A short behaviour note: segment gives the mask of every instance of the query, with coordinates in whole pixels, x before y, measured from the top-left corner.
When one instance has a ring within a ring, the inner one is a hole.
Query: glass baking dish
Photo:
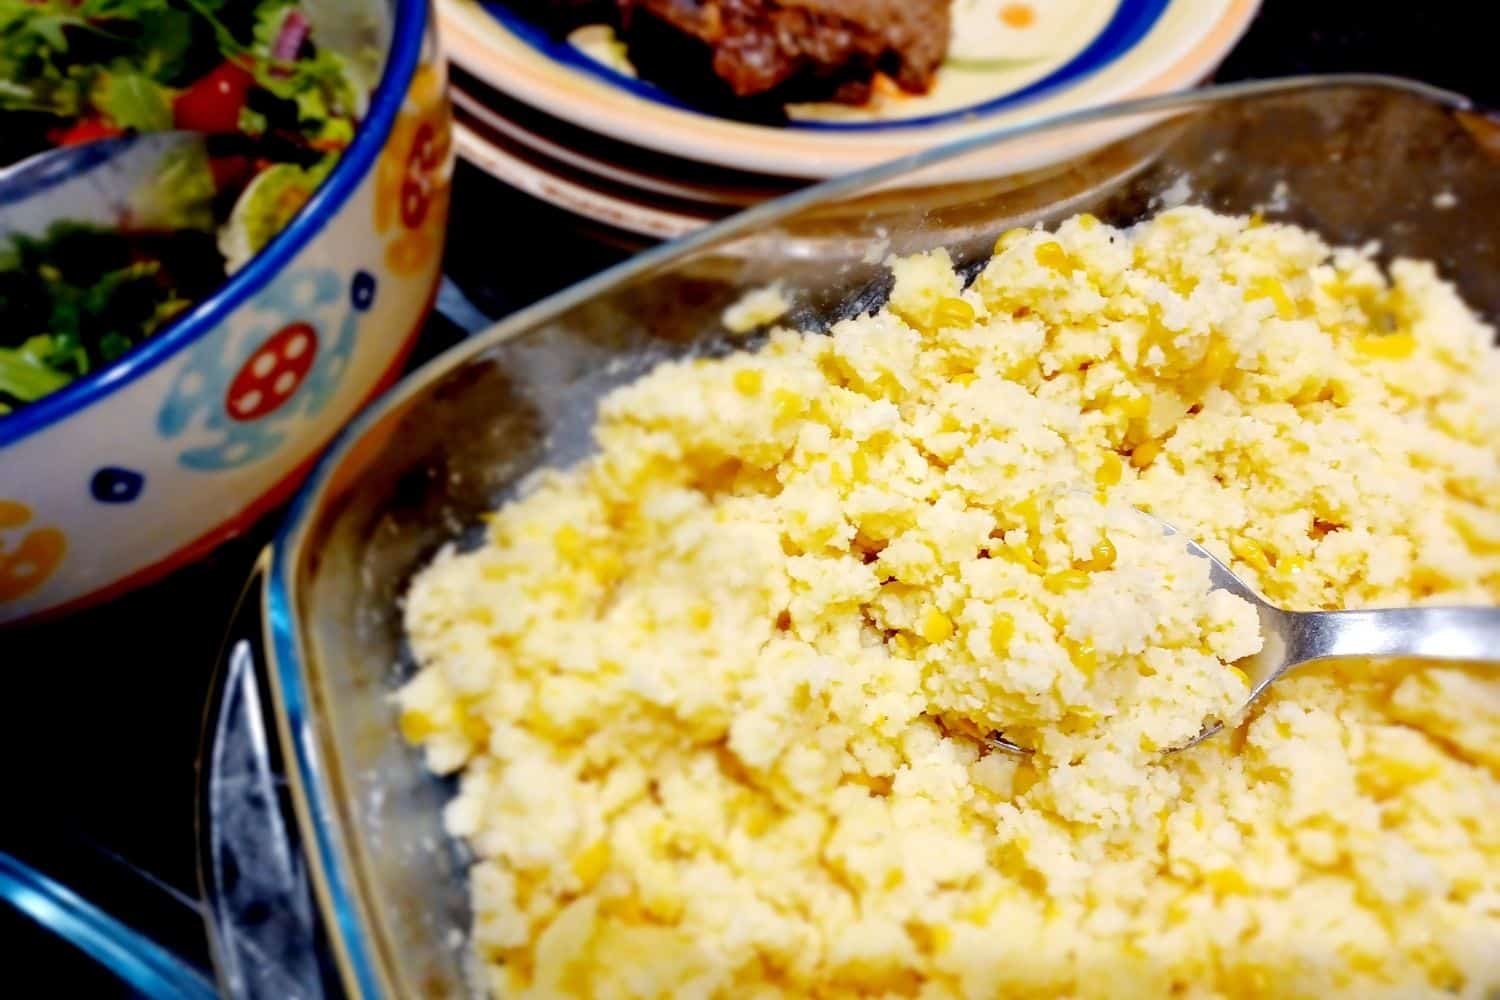
[[[667,358],[723,351],[735,340],[724,330],[723,311],[748,291],[779,281],[795,323],[810,330],[877,305],[886,291],[883,257],[947,246],[960,266],[984,260],[1001,231],[1089,212],[1113,224],[1129,224],[1165,207],[1187,203],[1299,223],[1344,246],[1377,241],[1380,259],[1401,255],[1432,259],[1488,322],[1500,322],[1499,124],[1458,96],[1397,79],[1342,76],[1230,86],[1102,109],[970,141],[805,190],[633,259],[524,311],[429,363],[351,425],[306,485],[263,563],[235,651],[261,654],[310,876],[342,987],[354,997],[470,995],[465,969],[465,849],[444,834],[439,816],[451,785],[430,775],[398,736],[390,694],[413,668],[403,647],[399,601],[410,577],[441,545],[462,537],[531,471],[586,455],[595,404],[601,394]],[[924,175],[975,175],[965,158],[979,161],[993,180],[923,185]]]

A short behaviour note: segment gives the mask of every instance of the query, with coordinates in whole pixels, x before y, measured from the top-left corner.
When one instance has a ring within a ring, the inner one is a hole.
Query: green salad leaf
[[[260,173],[246,188],[236,203],[229,218],[220,231],[218,245],[231,273],[243,265],[270,242],[302,208],[336,163],[336,157],[328,156],[312,166],[304,168],[293,164],[275,164]]]
[[[6,83],[0,90],[0,110],[46,111],[64,114],[70,113],[76,106],[73,102],[54,99],[54,93],[61,91],[68,75],[66,67],[57,57],[67,52],[68,42],[64,28],[83,25],[82,20],[59,4],[47,3],[35,4],[20,0],[0,0],[0,80]]]
[[[142,70],[154,80],[168,82],[180,80],[195,48],[194,28],[195,18],[193,13],[165,3],[138,13],[139,32],[142,37],[150,40],[150,46],[142,61]]]
[[[14,349],[0,347],[0,392],[21,402],[31,402],[55,391],[71,381],[70,377],[52,366],[50,360],[53,348],[53,337],[42,335],[30,338]],[[0,413],[10,409],[0,398]]]
[[[191,231],[123,232],[61,222],[40,236],[12,235],[8,247],[0,247],[0,342],[0,406],[12,410],[106,366],[148,338],[222,281],[223,271],[211,234]]]
[[[59,143],[88,141],[120,131],[150,133],[182,126],[212,133],[212,139],[168,155],[132,198],[128,232],[61,223],[44,234],[0,238],[0,416],[104,367],[138,345],[221,285],[226,276],[265,246],[308,201],[352,138],[367,95],[366,81],[337,50],[356,50],[358,64],[379,62],[381,34],[347,18],[341,0],[320,6],[311,0],[0,0],[0,166]],[[308,18],[309,37],[292,52],[272,58],[294,11]],[[236,132],[262,141],[249,144],[224,133]]]
[[[252,32],[251,50],[259,57],[269,58],[274,43],[279,34],[287,14],[299,5],[292,0],[267,0],[256,8]]]
[[[106,74],[100,82],[96,98],[97,104],[118,127],[143,131],[162,131],[171,129],[173,122],[172,111],[167,91],[161,85],[144,74],[126,72]]]

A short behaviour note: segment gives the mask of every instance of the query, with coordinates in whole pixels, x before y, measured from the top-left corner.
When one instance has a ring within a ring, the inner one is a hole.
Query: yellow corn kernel
[[[1500,538],[1487,535],[1470,522],[1459,516],[1449,515],[1449,523],[1472,553],[1478,556],[1492,556],[1500,553]]]
[[[989,642],[992,652],[998,657],[1005,657],[1009,652],[1010,646],[1015,634],[1016,628],[1014,617],[1008,613],[1002,612],[995,615],[990,624]]]
[[[471,743],[480,746],[487,745],[491,736],[491,729],[489,724],[482,716],[465,712],[460,716],[460,727],[463,733]]]
[[[1198,369],[1198,376],[1201,381],[1216,385],[1232,367],[1236,359],[1235,351],[1224,341],[1216,337],[1211,343]]]
[[[1091,550],[1091,557],[1075,564],[1078,569],[1093,572],[1100,572],[1112,568],[1117,558],[1117,551],[1107,536],[1102,538]]]
[[[1004,894],[999,894],[995,897],[975,902],[958,910],[956,916],[965,922],[977,925],[985,925],[991,916],[1004,900]]]
[[[1192,819],[1192,824],[1195,830],[1204,830],[1206,821],[1204,811],[1200,808],[1195,808]]]
[[[972,305],[963,299],[955,297],[944,297],[937,302],[933,312],[936,328],[959,328],[971,326],[976,318],[976,313]]]
[[[1169,280],[1169,284],[1172,290],[1184,298],[1190,297],[1198,284],[1198,278],[1191,275],[1185,275],[1177,271],[1172,274]]]
[[[1089,574],[1078,569],[1068,569],[1052,573],[1044,578],[1043,583],[1046,588],[1053,593],[1060,594],[1068,590],[1085,588],[1089,583]]]
[[[1185,922],[1193,915],[1190,908],[1183,897],[1176,897],[1169,902],[1166,909],[1166,916],[1169,923],[1173,924]]]
[[[1123,474],[1123,463],[1120,457],[1114,452],[1106,452],[1103,457],[1095,475],[1096,484],[1101,487],[1113,486],[1120,482]]]
[[[624,561],[618,553],[608,550],[602,550],[593,553],[587,558],[586,565],[590,572],[602,581],[610,581],[618,578],[624,572]]]
[[[1034,497],[1029,497],[1013,506],[1011,513],[1018,518],[1032,536],[1039,534],[1040,516],[1040,510]]]
[[[708,604],[697,604],[690,610],[689,617],[691,624],[698,629],[706,629],[713,623],[713,610]]]
[[[851,475],[856,483],[866,482],[869,478],[869,465],[867,455],[862,451],[855,451],[850,458]]]
[[[977,378],[977,374],[973,372],[963,372],[951,376],[951,380],[956,384],[963,386],[968,386],[974,383]]]
[[[953,933],[950,927],[938,925],[931,928],[929,932],[932,947],[932,951],[936,954],[942,954],[949,950],[952,944]]]
[[[781,420],[788,420],[801,415],[804,410],[804,398],[797,393],[787,388],[777,388],[773,394],[773,402],[776,419]]]
[[[1143,420],[1150,416],[1152,408],[1152,402],[1150,397],[1145,395],[1136,395],[1118,399],[1111,408],[1131,420]]]
[[[1266,969],[1259,967],[1247,967],[1243,966],[1234,973],[1234,981],[1238,988],[1237,997],[1252,998],[1261,998],[1272,995],[1276,992],[1273,988],[1273,983],[1269,974]]]
[[[932,643],[940,643],[951,637],[954,632],[954,625],[947,615],[935,608],[929,608],[925,613],[920,626],[920,632],[923,638]]]
[[[1096,228],[1100,223],[1097,217],[1089,213],[1081,213],[1076,219],[1079,227],[1087,231]]]
[[[556,531],[553,538],[554,546],[559,555],[569,560],[574,560],[583,555],[585,550],[585,545],[583,537],[572,525],[565,524]]]
[[[1251,214],[1247,224],[1247,228],[1252,229],[1260,228],[1265,222],[1263,212],[1257,211]]]
[[[600,839],[578,853],[571,861],[571,868],[586,890],[592,888],[607,870],[611,859],[611,851],[608,841]]]
[[[885,889],[893,889],[901,885],[904,881],[904,872],[899,868],[892,868],[887,871],[882,883]]]
[[[765,834],[772,826],[776,818],[774,809],[760,800],[750,800],[743,814],[743,822],[745,831],[752,837],[759,837]]]
[[[1390,783],[1393,787],[1400,788],[1409,787],[1432,779],[1441,773],[1440,767],[1432,762],[1421,762],[1389,758],[1383,758],[1378,761],[1377,767],[1379,775]]]
[[[642,905],[647,914],[656,919],[665,923],[674,923],[681,917],[684,905],[683,899],[660,889],[655,889],[650,895],[642,899]]]
[[[1225,895],[1234,894],[1246,894],[1250,891],[1251,887],[1242,874],[1232,868],[1225,867],[1206,872],[1204,878],[1206,883],[1217,893]]]
[[[1277,567],[1278,573],[1283,576],[1294,576],[1303,572],[1307,566],[1307,561],[1304,557],[1294,554],[1278,558]]]
[[[736,390],[746,396],[755,396],[760,392],[763,384],[763,377],[760,371],[753,369],[742,369],[734,373],[733,383]]]
[[[1413,590],[1432,592],[1441,590],[1451,585],[1451,580],[1444,572],[1434,567],[1417,566],[1413,569],[1409,578],[1409,585]]]
[[[1025,568],[1030,572],[1040,574],[1045,568],[1030,548],[1019,544],[1007,544],[995,553]]]
[[[1247,673],[1238,667],[1230,665],[1227,668],[1234,676],[1238,678],[1242,685],[1247,689],[1251,687],[1251,681]]]
[[[1137,469],[1144,469],[1149,467],[1162,450],[1161,442],[1155,439],[1149,439],[1142,442],[1133,449],[1130,458],[1131,465]]]
[[[1410,332],[1401,333],[1364,335],[1355,339],[1354,346],[1356,351],[1365,357],[1389,360],[1398,360],[1410,357],[1416,350],[1416,340]]]
[[[1230,541],[1230,549],[1234,555],[1261,573],[1269,573],[1271,568],[1268,554],[1262,546],[1252,540],[1244,538],[1236,538]]]
[[[1245,296],[1246,302],[1269,298],[1274,304],[1278,317],[1284,320],[1296,319],[1298,313],[1297,306],[1280,281],[1269,276],[1253,279]]]
[[[1064,639],[1063,644],[1069,655],[1071,662],[1087,677],[1092,677],[1098,668],[1098,658],[1096,650],[1090,645],[1080,643],[1070,639]]]
[[[603,915],[620,920],[627,924],[637,924],[647,921],[649,917],[645,909],[637,899],[631,896],[612,896],[602,901],[599,912]],[[507,966],[511,961],[507,959]]]
[[[398,726],[403,738],[409,743],[416,744],[435,734],[439,728],[433,718],[425,712],[415,709],[408,709],[400,714]]]
[[[994,246],[994,254],[999,254],[1013,246],[1028,235],[1030,230],[1023,228],[1013,228],[1001,234]]]
[[[1035,260],[1038,264],[1049,269],[1056,271],[1065,276],[1071,275],[1075,266],[1071,258],[1059,243],[1050,240],[1038,245],[1034,253]]]

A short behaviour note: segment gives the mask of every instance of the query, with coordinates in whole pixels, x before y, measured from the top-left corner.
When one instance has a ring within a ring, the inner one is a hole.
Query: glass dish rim
[[[872,188],[897,176],[1019,138],[1137,115],[1190,109],[1243,99],[1323,89],[1372,87],[1407,93],[1454,112],[1480,109],[1464,95],[1418,81],[1387,74],[1319,74],[1222,85],[1095,107],[1018,126],[1003,127],[811,186],[741,212],[721,222],[646,251],[510,315],[486,331],[466,339],[424,364],[349,423],[324,453],[298,493],[264,556],[262,631],[274,711],[293,793],[292,797],[316,895],[342,968],[361,996],[382,996],[368,929],[361,917],[366,901],[352,890],[359,877],[351,868],[349,844],[343,826],[342,803],[333,796],[319,744],[304,674],[295,572],[314,512],[324,509],[335,473],[367,432],[431,384],[483,352],[614,287],[674,263],[726,238],[758,230],[820,203]]]

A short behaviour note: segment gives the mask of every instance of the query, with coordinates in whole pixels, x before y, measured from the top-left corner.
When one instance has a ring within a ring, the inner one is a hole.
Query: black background
[[[207,947],[196,910],[196,769],[204,704],[224,627],[256,552],[274,528],[274,515],[244,537],[146,591],[60,622],[0,634],[0,755],[6,787],[0,802],[0,849],[15,853],[190,960],[207,967]],[[1467,3],[1383,4],[1345,0],[1267,0],[1248,33],[1215,76],[1222,81],[1311,73],[1378,72],[1407,76],[1462,92],[1484,105],[1500,107],[1500,81],[1494,43]],[[563,216],[460,164],[447,257],[448,275],[484,313],[496,318],[617,260],[619,252],[578,235]],[[0,948],[10,983],[48,982],[47,995],[118,996],[121,989],[72,949],[0,906]],[[418,362],[461,338],[461,330],[436,317],[419,348]],[[504,275],[493,273],[497,233],[541,245],[523,255],[507,255]]]

